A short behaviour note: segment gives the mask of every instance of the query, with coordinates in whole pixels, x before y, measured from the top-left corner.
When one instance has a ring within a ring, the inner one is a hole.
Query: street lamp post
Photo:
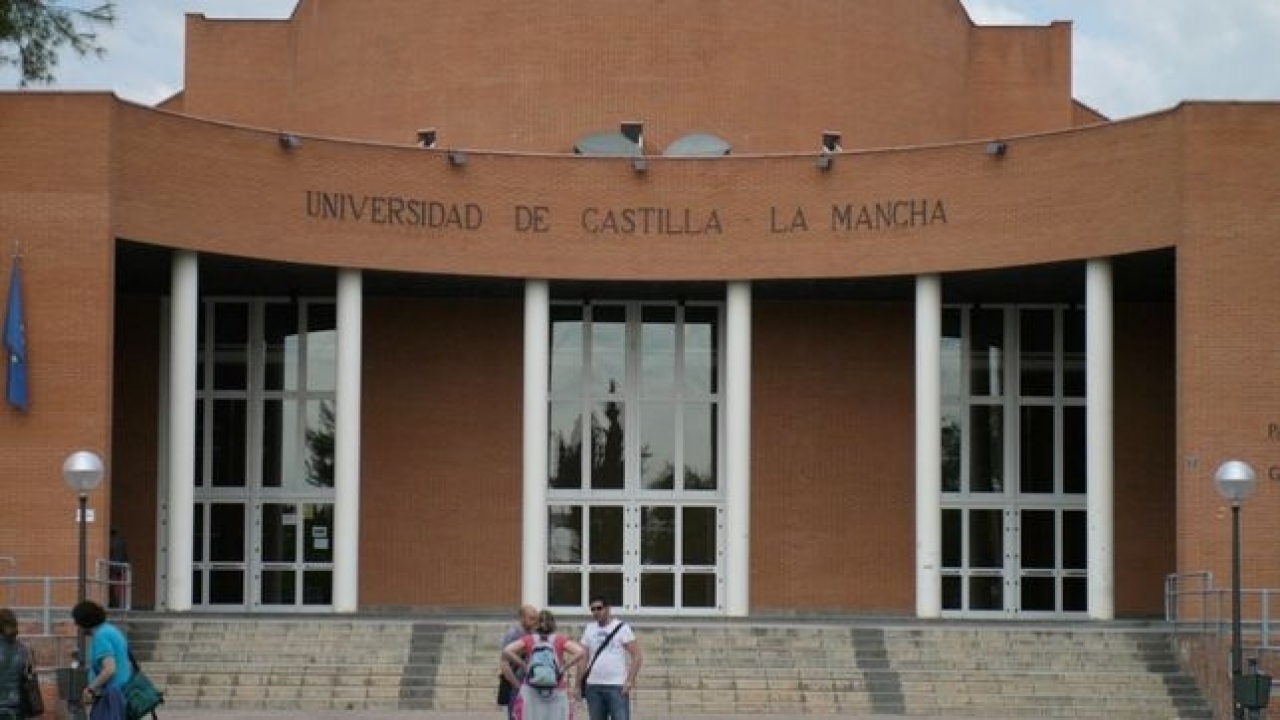
[[[1231,460],[1221,464],[1215,473],[1215,484],[1220,495],[1231,503],[1232,515],[1232,642],[1231,649],[1232,705],[1234,709],[1234,718],[1241,720],[1245,719],[1245,708],[1236,698],[1243,672],[1241,577],[1240,508],[1242,501],[1252,494],[1256,486],[1256,473],[1249,464],[1238,460]]]
[[[88,495],[99,487],[104,471],[103,462],[97,454],[89,451],[76,451],[67,457],[63,465],[63,476],[66,486],[78,495],[78,515],[77,520],[79,533],[77,603],[87,599],[87,514]],[[73,673],[69,699],[76,717],[84,717],[83,708],[79,705],[80,691],[83,675],[87,666],[84,633],[77,633],[77,655],[79,666]]]

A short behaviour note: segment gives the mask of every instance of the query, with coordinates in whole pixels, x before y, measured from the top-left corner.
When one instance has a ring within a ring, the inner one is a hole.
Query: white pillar
[[[725,384],[724,388],[725,442],[726,551],[725,574],[725,607],[728,616],[746,616],[750,613],[751,463],[752,284],[745,282],[730,282],[727,287]]]
[[[523,461],[522,569],[522,602],[539,607],[547,605],[546,566],[547,528],[546,492],[548,467],[548,395],[550,336],[550,307],[549,282],[541,280],[527,280],[525,286],[524,327]]]
[[[941,281],[938,275],[923,275],[916,278],[915,319],[915,396],[916,516],[916,613],[919,618],[938,618],[941,614],[941,316]]]
[[[1113,286],[1111,266],[1108,259],[1088,261],[1086,273],[1086,290],[1087,502],[1088,615],[1093,620],[1114,620],[1114,451],[1113,418]]]
[[[167,566],[165,582],[165,609],[171,611],[189,611],[192,607],[192,581],[195,467],[195,430],[197,347],[199,266],[197,254],[189,251],[175,251],[171,261],[171,295],[169,325],[168,435],[167,498]]]
[[[334,507],[333,610],[339,613],[355,613],[359,606],[359,564],[361,429],[362,326],[363,306],[362,272],[357,269],[340,269],[337,278],[337,354],[334,433],[335,437],[334,460],[335,503]]]

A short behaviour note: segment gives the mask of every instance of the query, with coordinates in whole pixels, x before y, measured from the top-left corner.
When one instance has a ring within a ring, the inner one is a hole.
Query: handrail
[[[1183,631],[1212,632],[1218,635],[1228,634],[1231,629],[1232,589],[1217,587],[1212,572],[1170,573],[1165,580],[1165,619],[1172,624],[1175,634]],[[1280,620],[1280,589],[1241,589],[1241,617],[1242,641],[1245,647],[1268,652],[1280,651],[1280,636],[1273,629]]]
[[[127,610],[132,608],[132,572],[130,563],[103,559],[97,559],[95,567],[95,578],[107,578],[99,581],[106,583],[109,606],[113,608]]]
[[[77,600],[79,578],[75,576],[9,576],[0,578],[0,585],[4,586],[10,599],[8,607],[21,618],[37,618],[42,634],[49,634],[54,625],[70,619],[70,612]],[[86,593],[89,599],[100,600],[104,597],[102,582],[95,578],[86,578]]]
[[[73,665],[78,633],[72,625],[71,610],[78,598],[80,577],[76,576],[23,576],[15,574],[18,563],[15,558],[0,555],[0,587],[5,606],[14,612],[20,620],[35,623],[38,627],[35,632],[23,632],[22,641],[32,649],[38,669],[63,668]],[[94,576],[84,578],[87,597],[115,609],[131,609],[132,572],[129,564],[97,560]]]

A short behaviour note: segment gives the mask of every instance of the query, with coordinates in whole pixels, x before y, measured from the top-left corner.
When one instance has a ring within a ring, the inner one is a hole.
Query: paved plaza
[[[235,720],[354,720],[406,720],[413,718],[420,720],[502,720],[506,716],[500,709],[490,712],[383,711],[235,711]],[[228,711],[212,709],[170,709],[162,707],[160,715],[165,720],[208,720],[228,718]],[[650,715],[644,713],[642,708],[633,708],[632,717],[636,720],[731,720],[744,715],[670,715],[666,714]],[[746,716],[760,720],[818,720],[825,716],[813,715],[788,715],[771,714]],[[887,715],[858,716],[867,720],[903,720],[907,716]],[[576,716],[579,720],[586,718],[585,707],[579,706]],[[967,717],[963,720],[1012,720],[1008,718],[979,718]],[[939,720],[959,720],[938,715]]]

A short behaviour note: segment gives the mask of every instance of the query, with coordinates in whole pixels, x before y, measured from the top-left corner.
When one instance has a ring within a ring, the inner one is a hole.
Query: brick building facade
[[[0,526],[0,555],[15,557],[18,575],[73,575],[77,531],[57,472],[71,449],[94,449],[106,460],[107,482],[91,499],[90,556],[105,557],[109,526],[128,537],[138,607],[235,610],[507,607],[521,600],[575,610],[600,591],[634,614],[718,615],[825,612],[972,617],[1141,617],[1161,614],[1167,573],[1229,570],[1229,515],[1211,483],[1214,466],[1229,457],[1252,461],[1261,477],[1246,511],[1248,585],[1279,586],[1280,355],[1277,351],[1280,110],[1268,103],[1194,103],[1114,123],[1071,98],[1071,27],[975,27],[957,0],[740,0],[521,4],[499,1],[302,0],[287,21],[237,21],[188,16],[185,89],[154,109],[94,93],[11,93],[0,97],[0,223],[22,267],[32,407],[0,413],[0,477],[13,521]]]

